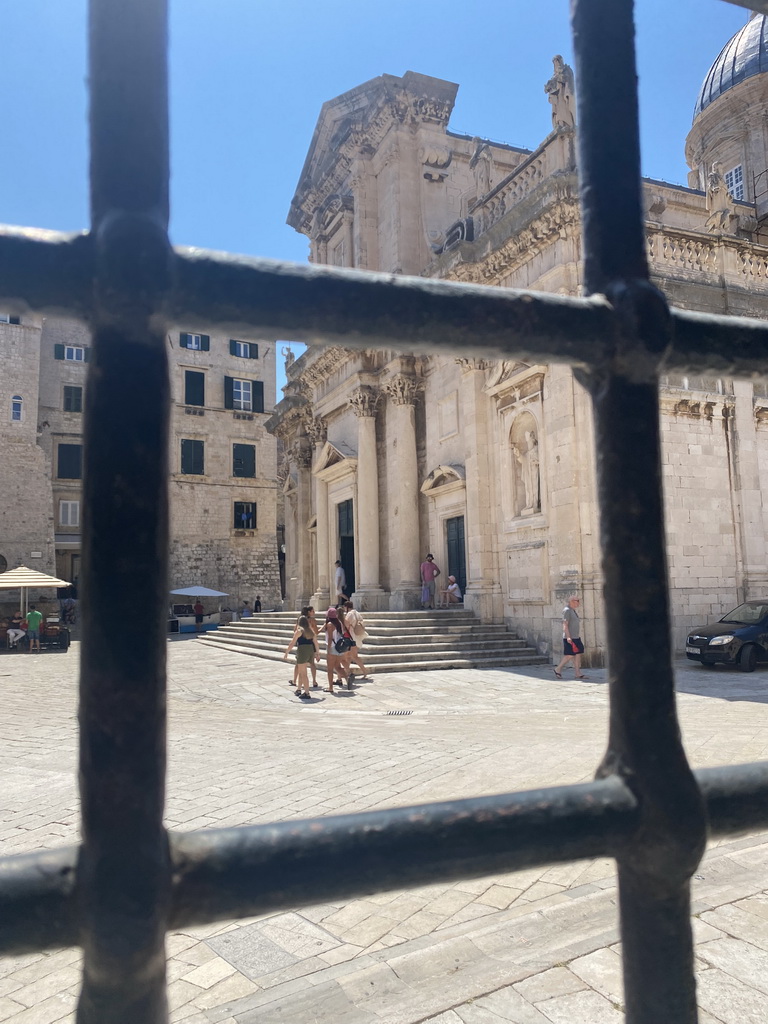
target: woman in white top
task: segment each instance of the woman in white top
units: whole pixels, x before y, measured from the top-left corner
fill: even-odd
[[[442,597],[441,606],[446,607],[451,604],[456,604],[460,602],[462,598],[461,591],[454,575],[449,575],[447,588],[440,592]]]

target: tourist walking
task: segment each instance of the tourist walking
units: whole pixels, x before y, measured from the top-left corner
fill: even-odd
[[[420,574],[422,585],[422,595],[421,593],[422,604],[424,608],[434,608],[435,604],[436,578],[440,575],[441,571],[434,561],[433,554],[427,553],[425,560],[421,563],[420,570]]]
[[[326,692],[334,693],[334,676],[339,677],[338,681],[341,686],[346,680],[348,688],[350,688],[347,670],[344,664],[344,656],[348,648],[343,635],[343,627],[336,608],[331,606],[327,611],[324,629],[326,641],[326,655],[328,686]]]
[[[294,693],[302,699],[309,700],[310,696],[309,688],[308,665],[319,659],[319,650],[316,639],[308,618],[303,614],[299,619],[292,638],[284,654],[284,660],[287,660],[290,651],[295,644],[296,654],[295,677],[298,685]]]
[[[581,656],[584,652],[584,645],[580,636],[580,617],[577,610],[580,604],[580,599],[573,595],[568,601],[563,611],[562,625],[563,629],[563,656],[557,667],[553,669],[556,678],[562,678],[562,672],[565,665],[572,660],[576,679],[587,679],[581,672]]]
[[[20,609],[12,616],[10,625],[7,631],[8,643],[10,649],[15,648],[21,639],[26,635],[26,631],[23,627],[23,617]]]
[[[363,674],[362,678],[366,679],[370,678],[369,673],[361,658],[360,651],[363,642],[367,635],[363,618],[359,611],[355,609],[352,601],[346,601],[344,607],[343,620],[348,634],[353,643],[347,657],[347,665],[356,664]],[[354,680],[354,676],[350,674],[350,680]]]
[[[300,622],[302,616],[307,618],[311,629],[316,639],[319,634],[319,628],[316,621],[314,608],[311,606],[306,606],[301,609],[301,615],[298,621]],[[317,677],[317,671],[316,660],[310,660],[309,667],[312,677],[312,684],[313,688],[318,688]],[[294,668],[293,679],[288,685],[297,686],[299,662],[297,662]]]

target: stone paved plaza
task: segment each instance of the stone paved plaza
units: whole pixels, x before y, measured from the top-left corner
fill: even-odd
[[[588,682],[558,681],[547,667],[508,671],[454,671],[389,675],[333,696],[317,690],[307,706],[287,686],[291,668],[202,646],[193,639],[169,644],[170,743],[167,824],[175,830],[231,826],[588,781],[602,753],[608,728],[605,672],[590,670]],[[399,1024],[427,1020],[448,1024],[609,1024],[623,1020],[616,924],[616,895],[612,861],[598,860],[403,891],[174,933],[168,938],[171,1020],[194,1024],[306,1024]],[[67,654],[2,654],[0,664],[4,709],[0,734],[0,841],[4,855],[72,843],[77,838],[76,753],[76,678],[79,644]],[[768,1019],[768,836],[758,835],[713,844],[695,879],[694,905],[701,1021],[746,1024]],[[679,702],[686,746],[694,767],[768,758],[768,668],[747,676],[730,670],[703,670],[681,661],[678,666]],[[72,1020],[78,985],[78,952],[69,950],[0,960],[0,1021],[30,1024]]]

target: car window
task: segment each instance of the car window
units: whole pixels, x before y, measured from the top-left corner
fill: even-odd
[[[753,625],[760,621],[766,615],[766,606],[757,604],[746,603],[739,606],[726,614],[720,621],[726,623],[733,623],[745,625]]]

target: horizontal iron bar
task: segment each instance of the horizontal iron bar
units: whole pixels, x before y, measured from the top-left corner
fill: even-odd
[[[175,322],[236,332],[258,330],[285,339],[332,343],[361,348],[380,346],[408,351],[469,353],[490,358],[526,358],[540,362],[567,362],[580,367],[596,366],[610,355],[612,333],[619,327],[608,302],[601,296],[582,298],[280,262],[191,249],[176,249],[176,287],[164,313]],[[92,307],[92,265],[89,236],[0,227],[0,304],[20,313],[27,307],[43,313],[75,316],[86,319]],[[726,375],[749,376],[768,372],[768,323],[761,320],[696,313],[672,308],[673,338],[662,362],[661,371],[712,370]]]
[[[631,836],[639,819],[635,798],[617,777],[586,784],[411,808],[261,826],[170,834],[174,873],[173,927],[231,918],[395,888],[513,870],[588,857],[613,855],[620,842]],[[75,846],[0,859],[0,954],[76,945],[79,940],[74,875],[79,848]],[[706,800],[712,836],[734,835],[768,827],[768,761],[754,764],[704,769],[694,773]],[[312,884],[301,868],[312,866]]]

